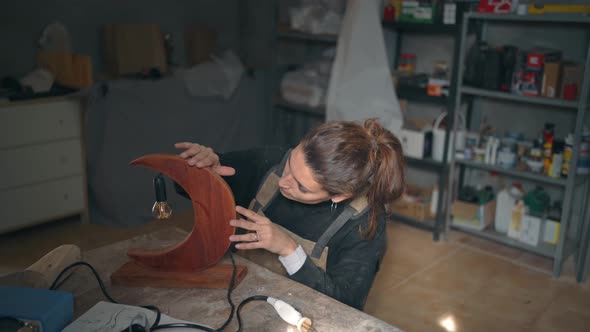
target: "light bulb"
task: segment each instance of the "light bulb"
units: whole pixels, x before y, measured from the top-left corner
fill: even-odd
[[[168,203],[164,201],[165,202],[155,202],[152,208],[152,213],[155,219],[167,219],[171,217],[172,213],[172,209]]]
[[[168,219],[172,214],[172,209],[167,202],[165,180],[160,172],[153,180],[154,185],[156,200],[152,208],[152,213],[155,219]]]

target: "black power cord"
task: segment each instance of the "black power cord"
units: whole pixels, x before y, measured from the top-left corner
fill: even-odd
[[[236,266],[232,251],[228,250],[233,268],[227,294],[227,298],[231,308],[229,316],[222,326],[216,330],[206,326],[194,323],[182,323],[160,324],[161,312],[156,306],[150,305],[145,305],[140,307],[156,312],[156,319],[149,330],[153,331],[158,330],[178,328],[188,328],[211,332],[216,332],[223,331],[231,322],[235,312],[238,320],[238,332],[242,332],[242,321],[240,316],[240,312],[243,306],[248,303],[254,301],[266,301],[268,297],[258,295],[247,298],[238,305],[237,310],[231,298],[231,294],[235,284]],[[92,271],[97,281],[104,296],[112,303],[119,304],[108,293],[104,284],[98,273],[93,266],[86,262],[81,261],[70,264],[61,271],[52,284],[49,289],[54,290],[58,288],[63,282],[62,278],[65,273],[76,266],[86,266]],[[138,332],[143,332],[144,328],[137,324],[134,324],[121,332],[129,331]]]
[[[99,285],[101,290],[104,295],[109,301],[113,303],[118,304],[118,302],[114,300],[106,290],[106,288],[103,282],[98,273],[93,266],[86,262],[80,261],[71,264],[64,268],[56,278],[52,284],[49,289],[54,291],[59,286],[58,283],[61,279],[64,274],[71,269],[77,266],[86,266],[91,270],[95,277]],[[152,329],[158,326],[161,316],[161,312],[156,306],[150,305],[139,306],[141,307],[156,312],[156,318],[151,328]]]
[[[268,296],[255,295],[257,296],[252,296],[245,299],[240,303],[237,309],[237,314],[238,326],[238,330],[235,332],[241,332],[242,330],[242,323],[241,319],[240,312],[243,306],[248,303],[254,301],[263,301],[267,302]]]

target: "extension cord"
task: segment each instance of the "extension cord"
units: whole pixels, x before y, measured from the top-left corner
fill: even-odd
[[[267,302],[272,305],[282,319],[288,323],[296,326],[300,332],[311,332],[312,321],[308,318],[303,316],[296,310],[292,306],[285,302],[269,296],[267,299]]]

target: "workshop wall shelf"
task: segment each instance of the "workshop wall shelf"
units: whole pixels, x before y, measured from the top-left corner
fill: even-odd
[[[590,40],[587,33],[583,46],[585,57],[583,80],[577,101],[564,100],[558,98],[532,97],[485,89],[464,85],[462,79],[457,82],[457,92],[454,96],[455,100],[454,125],[458,120],[459,105],[467,102],[467,118],[482,105],[478,99],[488,99],[527,106],[514,108],[516,112],[530,112],[530,116],[534,117],[538,108],[550,112],[559,111],[568,116],[575,117],[572,128],[566,128],[575,135],[570,170],[566,178],[555,178],[535,173],[513,169],[507,169],[477,161],[456,159],[455,153],[451,157],[447,186],[449,194],[445,203],[448,207],[457,196],[458,189],[466,179],[466,171],[476,169],[491,172],[510,179],[521,179],[533,184],[541,184],[556,188],[559,193],[563,193],[559,237],[556,244],[539,241],[537,246],[532,246],[490,229],[479,230],[469,229],[460,226],[452,227],[468,233],[532,253],[551,258],[553,262],[553,274],[556,278],[560,275],[564,261],[574,254],[579,281],[585,278],[584,271],[588,270],[585,265],[590,233],[587,220],[588,215],[587,202],[590,182],[587,175],[580,175],[575,171],[579,156],[581,136],[588,106],[590,82]],[[458,77],[462,78],[464,73],[470,27],[475,28],[477,41],[486,41],[489,36],[490,24],[500,28],[507,24],[521,28],[534,28],[541,27],[548,30],[554,28],[571,28],[588,31],[590,27],[590,17],[575,15],[519,15],[468,13],[463,18],[460,40]],[[447,232],[451,225],[451,214],[448,208],[446,216]],[[480,130],[473,125],[472,130]],[[521,123],[525,128],[528,123]]]

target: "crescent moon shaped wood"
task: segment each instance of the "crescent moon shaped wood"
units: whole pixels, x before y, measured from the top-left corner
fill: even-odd
[[[208,168],[202,169],[188,165],[186,160],[175,155],[159,154],[154,154],[140,157],[129,164],[148,167],[168,176],[181,186],[191,198],[194,212],[194,225],[193,229],[186,239],[174,246],[158,250],[130,249],[127,254],[136,262],[156,270],[174,272],[194,272],[201,271],[210,267],[219,261],[225,254],[230,246],[229,236],[235,233],[235,228],[229,225],[230,219],[236,219],[235,202],[232,191],[224,180],[218,175]]]

